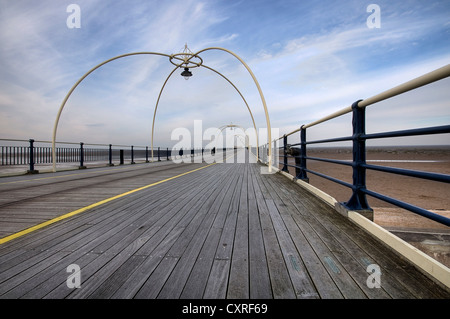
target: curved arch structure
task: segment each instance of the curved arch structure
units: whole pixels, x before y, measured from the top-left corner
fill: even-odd
[[[199,51],[192,56],[196,56],[202,52],[210,50],[218,50],[226,52],[232,55],[242,63],[247,70],[251,76],[257,88],[260,95],[261,101],[263,105],[265,113],[267,127],[268,137],[267,136],[269,146],[268,153],[269,158],[268,165],[268,173],[272,172],[272,146],[271,129],[270,120],[266,103],[265,99],[260,86],[255,76],[251,70],[248,66],[240,57],[230,50],[219,47],[210,47],[212,48],[207,48]]]
[[[137,52],[133,53],[130,53],[117,56],[107,60],[97,65],[84,74],[73,86],[67,94],[64,99],[58,111],[54,126],[52,138],[52,152],[53,172],[56,172],[56,152],[55,148],[57,128],[62,111],[68,99],[73,92],[80,83],[89,75],[97,69],[106,64],[115,60],[125,57],[137,55],[154,55],[165,56],[170,58],[171,55],[161,53],[153,52]]]
[[[156,52],[139,52],[123,54],[109,59],[97,65],[84,74],[74,85],[69,91],[65,97],[58,111],[54,126],[52,138],[52,151],[53,171],[56,172],[56,151],[55,147],[57,128],[62,111],[69,97],[80,83],[89,75],[97,69],[106,64],[112,61],[125,57],[137,55],[156,55],[169,57],[171,63],[177,66],[176,67],[167,78],[161,90],[158,99],[158,103],[163,89],[168,80],[175,70],[184,64],[187,67],[198,67],[203,66],[217,73],[226,79],[229,83],[233,85],[244,100],[251,115],[255,129],[256,131],[256,126],[250,109],[247,103],[235,85],[224,76],[215,70],[203,65],[203,61],[197,54],[210,50],[218,50],[226,52],[232,55],[242,63],[251,76],[259,92],[265,113],[268,132],[269,150],[269,163],[268,171],[272,172],[272,148],[271,129],[269,116],[266,103],[260,86],[253,73],[246,63],[237,55],[231,51],[220,47],[212,47],[201,50],[196,53],[188,52],[187,46],[186,44],[184,53],[170,55]],[[153,155],[153,127],[152,129],[152,157]],[[182,61],[181,63],[177,64],[173,62],[174,59]],[[199,62],[192,62],[193,57],[199,60]],[[183,55],[183,58],[178,57]],[[155,109],[155,115],[156,113],[156,107]]]
[[[212,68],[202,64],[201,66],[206,68],[216,73],[222,77],[230,83],[235,89],[241,97],[246,105],[251,117],[255,131],[256,137],[256,144],[259,145],[258,137],[258,133],[254,118],[250,108],[246,100],[242,94],[236,86],[226,77],[222,74],[216,70]],[[178,68],[177,66],[168,76],[165,81],[160,91],[155,108],[153,118],[152,124],[151,143],[151,156],[153,161],[154,149],[153,145],[154,139],[154,128],[156,116],[156,114],[159,104],[160,99],[163,91],[169,79]],[[256,156],[258,160],[259,158],[259,151],[257,146],[256,148]]]
[[[249,138],[248,134],[246,134],[245,128],[239,125],[231,124],[227,125],[224,125],[218,128],[219,132],[219,134],[223,131],[227,129],[228,128],[239,128],[243,131],[245,139],[244,146],[249,146]]]

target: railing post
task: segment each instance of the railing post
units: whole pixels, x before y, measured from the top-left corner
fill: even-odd
[[[300,152],[300,171],[296,178],[308,183],[309,183],[309,179],[307,176],[307,170],[306,172],[307,166],[307,161],[306,157],[307,153],[306,146],[306,130],[307,129],[302,126],[300,129],[300,143],[301,147]]]
[[[146,163],[149,163],[149,158],[148,160],[149,155],[148,146],[146,146]]]
[[[366,189],[366,169],[362,166],[366,164],[366,140],[360,137],[365,134],[365,108],[357,107],[360,100],[352,104],[353,120],[352,118],[353,134],[353,161],[352,165],[353,169],[353,192],[351,198],[343,204],[348,210],[357,211],[369,219],[373,220],[373,210],[370,208],[366,198],[366,194],[362,190]]]
[[[83,146],[85,144],[82,142],[80,142],[80,164],[79,169],[84,169],[87,167],[85,166],[84,165],[84,150]]]
[[[160,156],[160,147],[158,147],[158,162],[161,161]]]
[[[29,170],[26,172],[29,174],[36,174],[40,172],[37,170],[35,170],[34,165],[35,164],[34,159],[34,139],[30,139],[29,142]]]
[[[284,164],[282,170],[282,171],[287,172],[288,172],[288,168],[287,163],[288,165],[287,150],[287,137],[285,134],[283,137],[283,151],[284,155],[283,164]]]
[[[166,152],[167,161],[169,161],[169,150],[167,147],[167,154]]]
[[[109,144],[109,166],[114,166],[114,164],[112,162],[112,144]]]
[[[124,150],[122,149],[120,149],[120,165],[124,165]]]
[[[134,146],[131,146],[131,164],[135,164],[134,159]]]

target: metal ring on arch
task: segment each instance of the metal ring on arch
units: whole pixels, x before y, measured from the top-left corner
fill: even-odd
[[[192,54],[188,53],[177,53],[179,54],[174,54],[170,55],[169,60],[172,64],[178,67],[194,68],[199,67],[203,64],[203,59],[197,55]],[[182,63],[178,64],[173,61],[174,59],[178,60],[183,61]],[[190,60],[194,58],[196,58],[200,61],[197,63]],[[177,56],[186,56],[184,57],[186,58],[182,59]],[[188,59],[187,56],[191,56]]]

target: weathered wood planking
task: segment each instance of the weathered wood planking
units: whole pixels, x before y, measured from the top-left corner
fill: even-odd
[[[40,221],[48,220],[81,207],[89,205],[109,197],[174,176],[202,165],[200,164],[184,164],[180,165],[169,162],[141,164],[105,169],[93,169],[88,171],[59,173],[44,177],[38,176],[25,176],[4,178],[0,179],[0,236],[3,237],[35,225]]]
[[[217,164],[112,201],[19,238],[0,246],[0,298],[259,298],[449,298],[449,294],[392,251],[309,193],[279,174],[261,175],[259,164]],[[20,219],[32,214],[27,203],[42,207],[50,201],[54,207],[51,214],[58,214],[58,204],[62,213],[70,207],[59,200],[74,198],[73,207],[80,205],[80,199],[91,193],[90,200],[119,193],[200,167],[200,165],[174,166],[173,171],[149,166],[148,170],[134,169],[111,177],[101,172],[94,176],[83,175],[82,181],[58,181],[54,186],[50,179],[42,180],[42,192],[19,201],[10,196],[4,208],[20,212]],[[368,288],[366,281],[369,275],[365,269],[370,263],[378,264],[382,270],[382,288]],[[81,289],[67,288],[67,267],[71,264],[78,264],[81,269]],[[20,193],[19,181],[10,194]],[[0,219],[11,217],[0,208]],[[107,191],[99,191],[103,183]]]

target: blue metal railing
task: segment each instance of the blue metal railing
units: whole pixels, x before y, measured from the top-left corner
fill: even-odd
[[[308,173],[321,177],[351,189],[352,194],[349,200],[340,204],[349,210],[362,211],[372,210],[369,205],[366,196],[370,196],[425,217],[450,227],[450,218],[438,214],[403,201],[366,189],[366,170],[372,170],[446,183],[450,183],[450,175],[367,164],[366,159],[366,140],[399,137],[442,134],[450,134],[450,125],[446,125],[405,130],[401,130],[370,134],[366,134],[365,129],[366,120],[365,111],[366,107],[370,105],[428,84],[450,76],[450,65],[441,68],[366,100],[358,100],[350,106],[315,122],[302,126],[298,129],[283,136],[277,140],[283,139],[283,144],[280,148],[283,153],[279,156],[283,158],[281,170],[287,172],[289,167],[295,168],[295,178],[309,182]],[[351,136],[339,137],[319,140],[307,141],[307,128],[308,128],[351,112],[352,114],[352,124],[353,132]],[[351,141],[353,157],[351,162],[339,160],[314,157],[307,157],[307,146],[313,144],[335,143],[346,141]],[[313,170],[309,169],[307,163],[312,160],[325,162],[352,167],[352,184]],[[288,137],[300,131],[300,143],[288,144]],[[294,158],[295,165],[289,164],[288,158]]]

